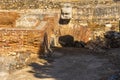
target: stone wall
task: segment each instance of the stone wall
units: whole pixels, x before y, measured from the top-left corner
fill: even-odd
[[[2,29],[4,30],[0,30],[0,59],[3,59],[1,60],[0,60],[0,64],[2,64],[4,65],[0,67],[1,70],[4,71],[10,72],[16,70],[16,69],[20,69],[24,67],[28,64],[33,61],[35,61],[35,60],[38,56],[38,54],[37,54],[40,48],[40,44],[42,40],[42,34],[41,34],[42,32],[38,30],[23,30],[17,29],[19,30],[13,29]]]
[[[60,30],[61,37],[62,36],[67,35],[71,35],[74,39],[75,41],[79,41],[88,42],[92,37],[92,33],[91,29],[86,26],[76,25],[78,24],[71,26],[72,27],[68,26],[62,26]]]
[[[0,33],[0,47],[3,47],[1,48],[0,49],[4,48],[3,49],[4,51],[8,51],[9,53],[9,50],[14,51],[18,49],[19,50],[23,50],[21,49],[26,50],[32,50],[30,51],[35,50],[37,50],[32,52],[35,52],[35,54],[38,49],[39,49],[40,43],[41,42],[43,41],[43,37],[45,32],[48,33],[49,37],[52,33],[53,30],[54,32],[54,29],[57,25],[55,20],[53,20],[57,17],[51,17],[45,16],[43,20],[39,26],[34,27],[34,29],[30,28],[29,29],[27,28],[28,29],[24,28],[1,28]],[[46,23],[42,26],[41,26],[44,21]]]
[[[6,11],[5,13],[4,11],[0,11],[0,29],[2,27],[6,28],[4,27],[8,28],[12,27],[11,28],[15,27],[16,23],[16,20],[20,17],[19,13],[13,12],[8,11],[10,12]]]
[[[44,51],[43,47],[47,45],[45,45],[43,44],[45,35],[46,32],[48,36],[47,39],[48,37],[48,45],[50,42],[51,36],[57,24],[56,23],[55,17],[56,19],[56,17],[45,16],[43,20],[44,21],[46,21],[46,23],[42,28],[38,29],[39,28],[35,29],[32,29],[28,28],[30,29],[20,28],[4,28],[0,29],[0,64],[2,64],[2,66],[0,68],[1,71],[5,72],[5,71],[9,72],[13,71],[17,69],[20,69],[24,67],[28,64],[32,62],[37,61],[38,58]]]
[[[75,9],[74,13],[73,17],[74,15],[74,19],[81,21],[90,22],[88,21],[93,21],[98,23],[113,22],[117,22],[119,20],[120,14],[119,16],[120,12],[120,8],[119,4],[113,4],[108,6],[106,5],[98,5],[100,4],[96,5],[98,4],[94,5],[95,6],[92,5],[80,6]]]
[[[1,47],[0,45],[1,48],[0,49],[2,49],[1,52],[1,54],[6,51],[6,52],[13,51],[13,52],[17,50],[26,50],[24,51],[28,50],[31,50],[32,52],[36,52],[37,51],[32,51],[32,50],[36,50],[36,48],[39,49],[40,42],[42,41],[42,32],[39,30],[27,30],[23,29],[25,30],[22,30],[18,29],[20,30],[12,29],[2,29],[4,30],[0,30],[1,38],[1,42],[0,40],[1,44],[0,42]]]
[[[91,20],[102,23],[107,22],[117,22],[117,21],[120,16],[119,13],[120,15],[120,8],[119,3],[120,5],[119,0],[117,3],[116,0],[82,0],[78,1],[74,0],[71,0],[71,3],[73,8],[75,12],[74,13],[76,14],[73,14],[73,18],[76,20],[87,22],[88,21],[93,21]],[[61,7],[61,3],[68,2],[65,0],[62,1],[58,0],[33,0],[35,1],[29,0],[1,0],[0,3],[1,4],[0,7],[2,10],[11,10],[11,9],[15,10],[32,9],[42,9],[44,10],[43,13],[50,10],[50,9],[58,11]]]

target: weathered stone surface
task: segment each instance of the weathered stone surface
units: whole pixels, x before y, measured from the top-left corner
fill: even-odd
[[[7,55],[4,54],[3,56],[0,56],[0,65],[1,63],[0,72],[4,71],[2,72],[6,72],[10,73],[18,69],[23,69],[21,68],[27,67],[25,66],[32,62],[37,61],[37,59],[38,55],[34,54],[31,52],[17,51],[19,52],[11,52]]]
[[[16,69],[20,69],[26,67],[26,65],[27,65],[32,62],[38,61],[39,60],[35,60],[46,50],[44,48],[42,51],[43,46],[47,46],[48,47],[50,42],[51,34],[53,33],[54,29],[55,25],[56,26],[55,22],[54,17],[49,17],[46,15],[44,19],[46,22],[46,24],[42,26],[42,27],[42,28],[38,29],[29,29],[31,28],[27,29],[13,28],[2,28],[0,31],[0,52],[1,50],[0,55],[0,63],[2,66],[0,68],[2,72],[2,69],[5,73],[7,71],[9,73],[16,70]],[[48,40],[46,45],[44,44],[45,45],[41,44],[44,42],[44,34],[47,33],[47,37],[46,37]],[[40,27],[41,27],[41,26],[38,26]]]
[[[118,32],[112,31],[108,31],[108,33],[107,31],[105,35],[106,43],[107,47],[112,48],[116,48],[120,47],[120,33]]]
[[[85,47],[86,43],[82,41],[78,42],[80,41],[74,41],[74,47],[76,48],[80,48]]]
[[[11,28],[15,27],[16,19],[18,19],[20,15],[18,14],[20,13],[14,12],[8,12],[0,11],[0,28],[4,27],[5,28]]]
[[[85,46],[87,48],[92,50],[93,51],[103,53],[105,52],[104,47],[105,49],[105,45],[104,40],[101,40],[100,38],[96,38],[98,39],[92,40],[88,42],[87,43]]]
[[[5,72],[0,72],[0,80],[7,80],[7,79],[9,75],[9,73]]]
[[[89,40],[90,37],[91,39],[92,33],[91,29],[85,26],[81,26],[78,24],[74,24],[76,23],[68,25],[62,26],[60,28],[60,32],[61,36],[68,35],[68,34],[72,36],[72,38],[73,36],[75,41],[78,40],[76,41],[81,41],[88,42]]]

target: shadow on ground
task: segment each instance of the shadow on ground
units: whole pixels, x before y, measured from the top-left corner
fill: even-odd
[[[113,74],[118,71],[118,70],[115,65],[108,61],[110,60],[104,57],[100,57],[92,54],[88,54],[89,52],[89,50],[84,49],[80,48],[82,49],[74,49],[74,51],[71,47],[70,49],[68,48],[63,48],[65,49],[61,48],[63,49],[57,49],[58,52],[61,52],[65,54],[64,56],[57,58],[54,59],[53,62],[49,62],[43,65],[44,64],[35,63],[31,63],[29,66],[33,68],[29,71],[27,71],[35,76],[33,77],[35,77],[41,80],[110,80],[106,78],[110,77],[111,79],[114,76],[116,76],[117,75],[113,75],[112,74]],[[66,54],[67,52],[67,56]],[[111,75],[113,76],[112,77],[111,76]]]
[[[115,64],[111,62],[109,57],[111,57],[112,58],[118,56],[118,54],[117,52],[115,56],[115,52],[111,53],[111,51],[107,53],[106,52],[102,55],[97,54],[97,52],[84,48],[80,48],[84,46],[83,45],[82,42],[74,41],[74,37],[70,35],[66,35],[64,36],[60,36],[59,39],[59,43],[61,44],[62,48],[57,48],[55,52],[65,54],[62,57],[56,58],[55,59],[51,57],[52,58],[48,58],[48,56],[43,57],[48,61],[48,62],[44,64],[36,63],[31,63],[29,66],[33,68],[29,71],[28,72],[33,74],[34,76],[35,77],[41,80],[118,80],[118,79],[114,79],[112,78],[116,78],[116,72],[119,72],[119,68],[117,68]],[[118,50],[114,50],[118,52],[119,52],[119,48]],[[77,47],[77,49],[73,48],[76,47]],[[117,78],[120,76],[117,75]],[[101,44],[101,41],[100,43],[97,44]],[[117,63],[119,63],[118,61]],[[95,46],[96,48],[96,45]],[[113,56],[110,56],[111,55]]]
[[[32,63],[28,66],[32,67],[32,70],[27,72],[34,74],[35,77],[38,78],[42,79],[43,78],[50,78],[54,76],[50,75],[50,70],[48,70],[52,67],[50,63],[49,63],[42,65],[41,65],[37,63]]]

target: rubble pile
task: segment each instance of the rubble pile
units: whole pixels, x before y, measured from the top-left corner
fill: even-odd
[[[105,52],[104,48],[105,50],[105,43],[103,39],[99,37],[98,37],[94,40],[90,40],[92,41],[87,42],[85,48],[91,49],[91,50],[96,52],[100,52],[104,53]]]
[[[74,47],[76,48],[80,48],[85,47],[86,43],[82,41],[74,41]]]
[[[86,46],[85,47],[97,52],[105,52],[103,51],[107,48],[119,48],[120,46],[120,33],[115,31],[109,31],[104,34],[104,38],[98,37],[94,40],[88,41]]]
[[[3,66],[0,66],[0,70],[4,72],[9,72],[10,73],[16,70],[21,69],[25,67],[29,64],[33,62],[38,61],[37,54],[34,53],[30,51],[25,51],[27,52],[23,51],[17,51],[15,52],[14,50],[13,52],[9,52],[6,56],[5,54],[1,55],[0,56],[0,64]]]
[[[104,36],[105,36],[106,46],[109,48],[116,48],[120,47],[120,32],[113,31],[110,31],[106,32]]]

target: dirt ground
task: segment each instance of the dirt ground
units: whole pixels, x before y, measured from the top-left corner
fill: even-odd
[[[85,49],[79,48],[81,49],[65,48],[56,48],[54,52],[54,60],[48,60],[51,62],[43,64],[38,62],[34,63],[31,63],[27,68],[8,74],[3,73],[2,77],[6,76],[5,79],[0,79],[1,80],[107,80],[109,79],[105,79],[110,76],[120,70],[116,66],[111,62],[110,62],[109,58],[107,58],[102,55],[97,55],[93,52],[91,50]],[[113,49],[112,51],[114,52]],[[117,52],[116,49],[115,51]],[[109,54],[109,51],[108,52]]]

